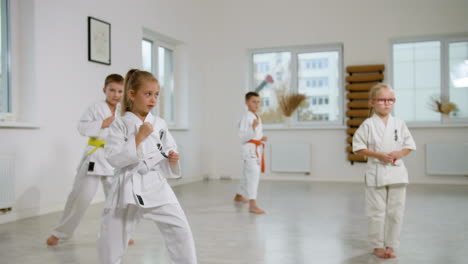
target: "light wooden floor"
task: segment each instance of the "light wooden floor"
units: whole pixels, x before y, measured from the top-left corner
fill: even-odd
[[[325,264],[399,263],[404,264],[457,264],[468,263],[468,186],[424,185],[410,185],[408,189],[407,207],[398,260],[380,261],[371,256],[366,241],[366,220],[364,214],[364,192],[362,184],[344,183],[283,182],[264,181],[260,183],[259,204],[267,211],[266,215],[259,216],[248,214],[246,205],[236,205],[231,201],[237,181],[209,181],[177,186],[175,190],[192,226],[200,264],[290,264],[310,263]],[[0,263],[26,263],[30,264],[79,263],[88,264],[97,263],[95,244],[102,208],[101,204],[90,207],[74,238],[50,249],[46,246],[45,241],[52,227],[56,224],[61,212],[0,225]],[[137,244],[130,247],[122,263],[170,263],[159,232],[153,223],[142,221],[134,235]]]

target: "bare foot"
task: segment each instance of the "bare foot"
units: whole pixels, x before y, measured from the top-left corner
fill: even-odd
[[[265,211],[255,206],[256,207],[251,207],[249,208],[249,212],[257,214],[265,214]]]
[[[385,249],[381,248],[375,248],[373,254],[379,258],[383,258],[384,259],[388,258],[388,256]]]
[[[237,194],[236,195],[234,199],[235,202],[248,203],[249,200],[248,200],[241,195]]]
[[[54,246],[58,244],[59,238],[53,235],[51,235],[47,240],[46,242],[48,246]]]
[[[135,240],[131,239],[130,239],[128,243],[128,245],[134,245],[135,244]]]
[[[395,256],[393,248],[389,247],[387,247],[386,252],[386,253],[389,259],[390,258],[396,258],[396,254]]]

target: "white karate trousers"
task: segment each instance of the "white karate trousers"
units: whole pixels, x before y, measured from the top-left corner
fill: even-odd
[[[115,177],[111,176],[87,175],[88,162],[84,162],[79,169],[74,181],[72,190],[68,197],[65,207],[64,212],[58,225],[53,230],[51,234],[61,239],[69,239],[73,234],[94,197],[97,191],[98,186],[101,181],[106,198],[113,182],[114,178]]]
[[[372,248],[384,248],[388,247],[397,248],[400,243],[400,235],[405,207],[406,193],[406,184],[399,184],[380,187],[366,186],[366,212],[368,219],[369,243]]]
[[[238,187],[237,193],[245,197],[250,200],[254,200],[257,199],[257,195],[260,175],[260,167],[258,159],[247,159],[242,161],[243,162],[242,167],[242,173],[239,186]]]
[[[171,259],[174,264],[197,264],[195,247],[191,230],[185,215],[182,209],[178,203],[173,203],[151,208],[142,208],[135,205],[130,205],[126,208],[110,209],[105,209],[102,220],[100,233],[98,239],[98,252],[100,263],[105,264],[119,264],[124,253],[128,246],[128,242],[133,231],[137,223],[143,218],[149,220],[154,221],[162,234]]]

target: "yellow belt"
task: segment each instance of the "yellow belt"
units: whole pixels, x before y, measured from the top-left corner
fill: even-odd
[[[88,143],[88,145],[96,147],[87,153],[89,155],[93,153],[99,148],[104,147],[105,143],[105,141],[104,140],[100,140],[93,138],[89,138]]]

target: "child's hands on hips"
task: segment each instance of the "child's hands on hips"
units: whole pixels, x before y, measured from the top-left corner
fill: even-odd
[[[268,139],[268,137],[264,136],[261,138],[261,141],[267,141]]]
[[[169,150],[168,158],[170,163],[177,163],[179,161],[180,157],[180,155],[178,153],[171,150],[170,152]]]

